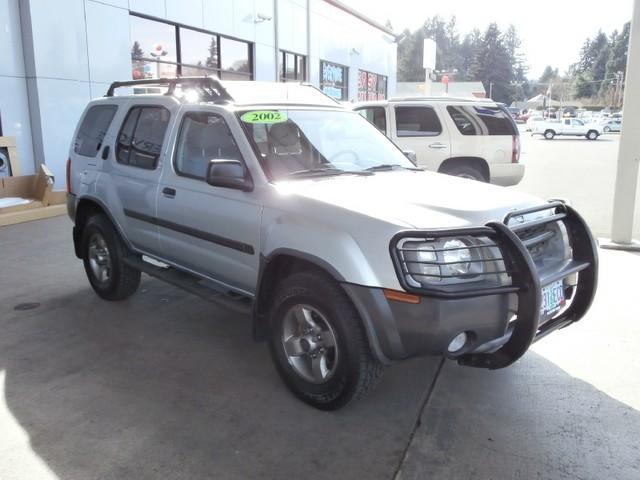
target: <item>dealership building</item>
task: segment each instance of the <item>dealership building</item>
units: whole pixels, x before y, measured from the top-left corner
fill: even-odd
[[[65,163],[77,120],[90,99],[104,95],[110,83],[115,80],[201,75],[216,75],[225,80],[300,81],[312,83],[334,98],[345,101],[385,98],[395,93],[397,43],[392,31],[342,3],[332,0],[0,0],[0,135],[16,137],[22,173],[31,173],[43,162],[54,172],[57,187],[63,187]]]

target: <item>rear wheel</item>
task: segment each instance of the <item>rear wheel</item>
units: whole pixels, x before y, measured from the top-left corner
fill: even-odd
[[[482,182],[488,182],[489,179],[485,177],[482,171],[474,166],[466,164],[458,164],[443,169],[442,173],[463,178],[474,180]]]
[[[611,131],[610,127],[609,126],[605,126],[603,129],[604,132],[607,133]]]
[[[597,139],[599,135],[597,131],[593,130],[591,130],[586,134],[586,138],[590,140],[595,140]]]
[[[98,214],[89,218],[83,230],[81,248],[84,266],[89,282],[96,293],[105,300],[123,300],[134,294],[139,285],[141,272],[126,265],[123,260],[128,253],[126,246],[108,218],[102,214]]]
[[[544,133],[544,138],[548,140],[552,140],[555,136],[555,132],[552,130],[546,130]]]
[[[301,400],[321,410],[334,410],[340,408],[373,388],[382,370],[382,366],[371,354],[364,330],[357,312],[342,289],[331,279],[319,273],[311,272],[297,272],[286,278],[278,285],[270,313],[270,350],[277,369],[288,388]]]

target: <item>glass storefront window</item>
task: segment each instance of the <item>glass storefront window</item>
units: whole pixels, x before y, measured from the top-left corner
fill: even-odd
[[[280,51],[280,81],[286,82],[291,81],[301,82],[306,80],[306,71],[305,66],[306,56],[284,51]]]
[[[220,52],[221,62],[220,69],[231,72],[241,72],[246,74],[250,74],[250,49],[248,43],[221,37],[220,40]]]
[[[172,70],[175,76],[175,62],[177,62],[176,37],[176,28],[172,25],[154,21],[130,15],[130,30],[132,69],[132,75],[133,79],[156,78],[163,75]],[[166,62],[174,65],[165,67]]]
[[[335,64],[329,62],[321,61],[320,82],[321,90],[330,96],[336,99],[345,101],[348,100],[348,71],[347,67]]]
[[[181,64],[199,67],[204,67],[216,69],[219,68],[218,55],[218,37],[215,35],[208,34],[193,30],[182,28],[180,30]]]
[[[358,101],[377,100],[381,100],[386,99],[387,83],[387,77],[385,76],[369,72],[363,70],[359,70],[358,79]]]
[[[179,26],[175,24],[152,20],[133,14],[130,17],[130,38],[131,44],[132,78],[137,79],[166,77],[216,75],[221,78],[249,80],[253,79],[252,68],[252,48],[250,43],[227,38],[213,33],[200,31]]]

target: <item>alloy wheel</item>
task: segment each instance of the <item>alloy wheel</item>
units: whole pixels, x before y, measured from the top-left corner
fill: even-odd
[[[305,304],[296,304],[289,309],[285,315],[282,326],[282,342],[286,358],[293,370],[306,381],[316,384],[326,383],[334,374],[338,365],[339,355],[338,346],[335,333],[325,316],[313,307]]]

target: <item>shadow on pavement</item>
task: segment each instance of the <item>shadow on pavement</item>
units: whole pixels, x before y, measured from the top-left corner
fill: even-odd
[[[249,319],[218,310],[210,304],[145,276],[139,292],[126,302],[112,303],[100,300],[88,286],[80,261],[73,257],[69,240],[69,222],[61,218],[1,230],[3,251],[12,275],[0,276],[0,382],[4,377],[4,398],[0,398],[0,479],[28,478],[29,461],[44,462],[55,478],[80,479],[310,478],[350,478],[387,479],[393,476],[438,365],[438,359],[418,359],[388,369],[375,393],[345,409],[334,413],[318,412],[295,399],[285,388],[273,368],[266,345],[251,341]],[[14,304],[33,301],[42,303],[34,310],[14,311]]]
[[[399,479],[405,480],[414,479],[594,479],[637,480],[640,476],[640,412],[614,399],[585,382],[571,376],[539,354],[530,351],[515,365],[507,369],[491,372],[460,367],[450,362],[445,365],[421,420],[421,424],[408,450]]]

